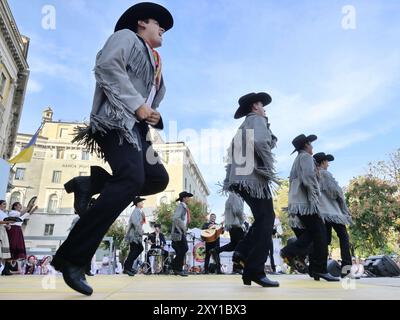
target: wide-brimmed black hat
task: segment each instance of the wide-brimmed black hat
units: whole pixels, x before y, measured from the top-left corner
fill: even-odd
[[[149,2],[142,2],[134,5],[125,11],[119,19],[115,27],[115,32],[124,29],[129,29],[135,32],[137,21],[151,18],[157,21],[162,28],[166,31],[172,28],[174,23],[173,18],[170,12],[165,8],[161,5]]]
[[[182,201],[184,197],[193,197],[193,194],[189,193],[185,191],[184,191],[180,193],[179,196],[179,198],[175,201]]]
[[[153,227],[155,228],[159,227],[157,228],[161,228],[161,224],[159,223],[155,223]]]
[[[270,95],[269,94],[264,92],[259,92],[261,93],[250,93],[243,96],[238,100],[239,106],[235,113],[234,118],[238,119],[246,115],[251,112],[251,108],[252,104],[258,102],[262,102],[263,106],[265,106],[271,103],[272,99]]]
[[[145,198],[138,197],[135,197],[134,201],[133,199],[133,203],[135,206],[139,203],[146,200]]]
[[[319,163],[320,163],[326,160],[330,162],[330,161],[334,161],[334,156],[330,154],[326,154],[323,152],[319,152],[321,153],[317,153],[313,156],[316,162]]]
[[[292,154],[297,151],[301,150],[305,145],[306,143],[310,143],[316,140],[317,140],[317,136],[312,134],[313,135],[306,136],[303,134],[300,135],[293,139],[292,143],[295,148],[295,149],[292,153]]]

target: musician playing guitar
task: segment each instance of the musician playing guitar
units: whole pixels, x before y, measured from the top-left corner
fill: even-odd
[[[211,254],[210,251],[215,248],[218,248],[220,245],[219,237],[218,239],[212,242],[205,242],[206,253],[205,260],[204,269],[204,273],[207,274],[209,273],[209,262]],[[203,230],[212,228],[216,228],[221,227],[215,222],[216,220],[216,215],[212,213],[213,214],[210,214],[209,222],[205,223],[202,228]],[[217,265],[217,268],[216,273],[218,274],[222,274],[221,269],[221,267],[219,261],[215,261]]]

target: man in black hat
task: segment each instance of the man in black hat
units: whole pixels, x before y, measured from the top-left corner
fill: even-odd
[[[93,291],[86,281],[84,275],[84,266],[89,262],[110,226],[135,197],[159,193],[165,189],[169,181],[168,173],[162,165],[147,138],[150,125],[159,129],[163,129],[163,122],[157,109],[165,93],[165,87],[163,82],[161,58],[155,49],[162,45],[163,34],[173,26],[173,19],[168,10],[158,4],[143,2],[134,5],[123,14],[117,23],[115,30],[97,56],[94,70],[96,81],[96,85],[89,127],[79,129],[74,140],[82,144],[91,152],[96,151],[110,164],[113,174],[104,185],[94,206],[87,210],[58,250],[52,263],[55,268],[63,273],[64,281],[73,289],[85,295],[91,295]],[[92,186],[90,182],[84,186],[74,182],[71,191],[75,193],[75,202],[89,201],[88,194],[98,191],[99,186]],[[81,208],[87,207],[82,203]]]
[[[187,273],[182,270],[186,253],[188,250],[187,238],[186,237],[187,229],[190,223],[190,210],[188,206],[191,197],[193,197],[193,194],[184,191],[179,194],[179,199],[175,200],[180,202],[177,207],[174,213],[173,217],[171,233],[172,247],[175,251],[176,255],[172,263],[172,268],[175,275],[187,276]]]
[[[263,287],[278,287],[279,283],[267,278],[264,267],[268,256],[269,249],[272,245],[272,234],[275,216],[270,185],[277,181],[274,166],[274,157],[271,150],[276,146],[277,139],[272,133],[265,113],[264,106],[268,105],[271,101],[269,94],[262,92],[247,94],[239,99],[239,106],[233,118],[237,119],[246,116],[245,120],[240,127],[232,142],[228,152],[229,156],[226,175],[223,190],[237,193],[249,206],[254,216],[254,222],[245,237],[237,246],[232,259],[234,263],[244,265],[242,280],[245,285],[250,285],[252,281]]]
[[[136,273],[133,269],[133,264],[134,262],[144,249],[142,244],[143,230],[143,225],[146,222],[145,215],[143,210],[145,198],[136,197],[133,202],[135,206],[128,223],[127,232],[124,240],[130,245],[130,250],[127,259],[125,260],[123,273],[133,277]]]
[[[352,224],[352,220],[351,215],[347,206],[344,194],[338,183],[333,176],[328,170],[329,162],[335,161],[332,155],[321,152],[314,155],[319,174],[319,182],[321,194],[320,200],[318,206],[320,214],[325,223],[327,231],[327,244],[330,245],[332,237],[332,229],[334,229],[339,239],[342,262],[341,267],[342,270],[341,275],[343,277],[348,276],[352,277],[350,271],[352,264],[350,249],[349,235],[345,226]]]
[[[298,153],[291,170],[289,182],[289,189],[288,214],[299,219],[301,225],[305,230],[296,241],[289,244],[281,250],[281,255],[286,261],[291,260],[306,248],[313,242],[313,251],[310,257],[310,274],[314,279],[318,281],[322,278],[328,281],[339,281],[339,279],[332,276],[327,272],[327,267],[328,249],[324,222],[319,213],[318,207],[320,192],[317,176],[317,171],[313,157],[313,149],[312,142],[318,139],[316,135],[312,135],[306,136],[302,134],[293,139],[292,143],[295,148],[293,153],[297,151]]]

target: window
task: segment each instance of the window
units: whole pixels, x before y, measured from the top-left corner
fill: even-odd
[[[89,160],[89,151],[85,150],[82,150],[81,160]]]
[[[60,147],[57,147],[56,154],[56,159],[64,159],[64,153],[65,149]]]
[[[60,183],[61,179],[61,171],[53,171],[52,182],[53,183]]]
[[[185,188],[183,189],[187,190],[187,178],[185,178]]]
[[[189,189],[189,193],[193,192],[192,191],[192,188],[190,183]]]
[[[88,173],[86,172],[79,172],[79,176],[88,176]]]
[[[6,89],[7,78],[4,73],[1,73],[0,78],[0,95],[2,96],[4,95],[5,87]]]
[[[68,138],[68,129],[66,128],[61,128],[60,131],[59,137],[62,138]]]
[[[25,172],[26,169],[24,168],[17,168],[16,171],[15,176],[15,180],[24,180]]]
[[[9,203],[10,203],[10,209],[12,205],[16,202],[21,202],[21,193],[19,192],[13,192],[11,195]]]
[[[48,207],[47,209],[48,213],[56,213],[56,212],[58,205],[58,198],[56,194],[52,194],[49,198]]]
[[[162,198],[161,196],[160,203],[161,204],[167,204],[168,200],[167,196],[163,196]]]
[[[53,234],[54,228],[54,224],[47,224],[45,225],[44,236],[52,236]]]

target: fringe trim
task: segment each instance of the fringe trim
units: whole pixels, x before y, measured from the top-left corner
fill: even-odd
[[[336,180],[325,170],[321,170],[319,180],[320,190],[323,191],[327,194],[329,198],[334,199],[334,200],[342,194],[340,187]]]
[[[111,83],[107,82],[107,80],[103,78],[103,70],[100,66],[96,66],[94,70],[96,80],[97,84],[103,91],[106,96],[109,103],[105,103],[104,106],[105,112],[110,121],[118,122],[125,126],[126,122],[126,119],[136,119],[134,113],[129,112],[129,106],[126,106],[119,96],[120,93],[118,88]]]
[[[290,228],[305,229],[305,227],[302,223],[300,219],[296,216],[289,215],[288,224]]]
[[[313,202],[310,204],[289,204],[288,209],[288,213],[292,215],[309,215],[318,214],[319,210],[318,212],[317,204]]]
[[[95,139],[95,134],[98,133],[103,137],[109,130],[116,130],[119,138],[119,145],[122,145],[124,139],[129,143],[133,145],[140,152],[141,148],[138,141],[138,137],[134,135],[134,133],[127,130],[122,129],[118,126],[111,122],[106,122],[108,121],[101,122],[93,116],[90,125],[86,125],[82,127],[76,127],[72,143],[76,143],[81,146],[82,146],[92,154],[94,154],[100,158],[106,161],[105,156],[100,147],[97,143]]]
[[[127,66],[127,70],[132,72],[136,77],[141,79],[145,82],[147,90],[150,92],[153,84],[154,78],[154,74],[153,67],[150,62],[148,57],[147,48],[144,48],[146,52],[143,53],[142,49],[135,45],[132,49],[129,57]],[[145,66],[149,63],[149,67]]]
[[[338,224],[346,225],[350,225],[352,224],[352,220],[351,217],[347,216],[337,216],[339,215],[332,216],[328,215],[320,214],[321,218],[325,221],[323,222],[330,222]]]
[[[239,181],[235,181],[225,182],[222,187],[221,193],[225,195],[229,194],[229,192],[233,192],[239,196],[241,195],[236,191],[238,190],[234,190],[233,186],[237,186],[240,191],[244,191],[248,193],[251,197],[261,199],[265,198],[270,199],[276,192],[276,188],[270,183],[265,184],[255,183],[251,181],[243,180]]]

